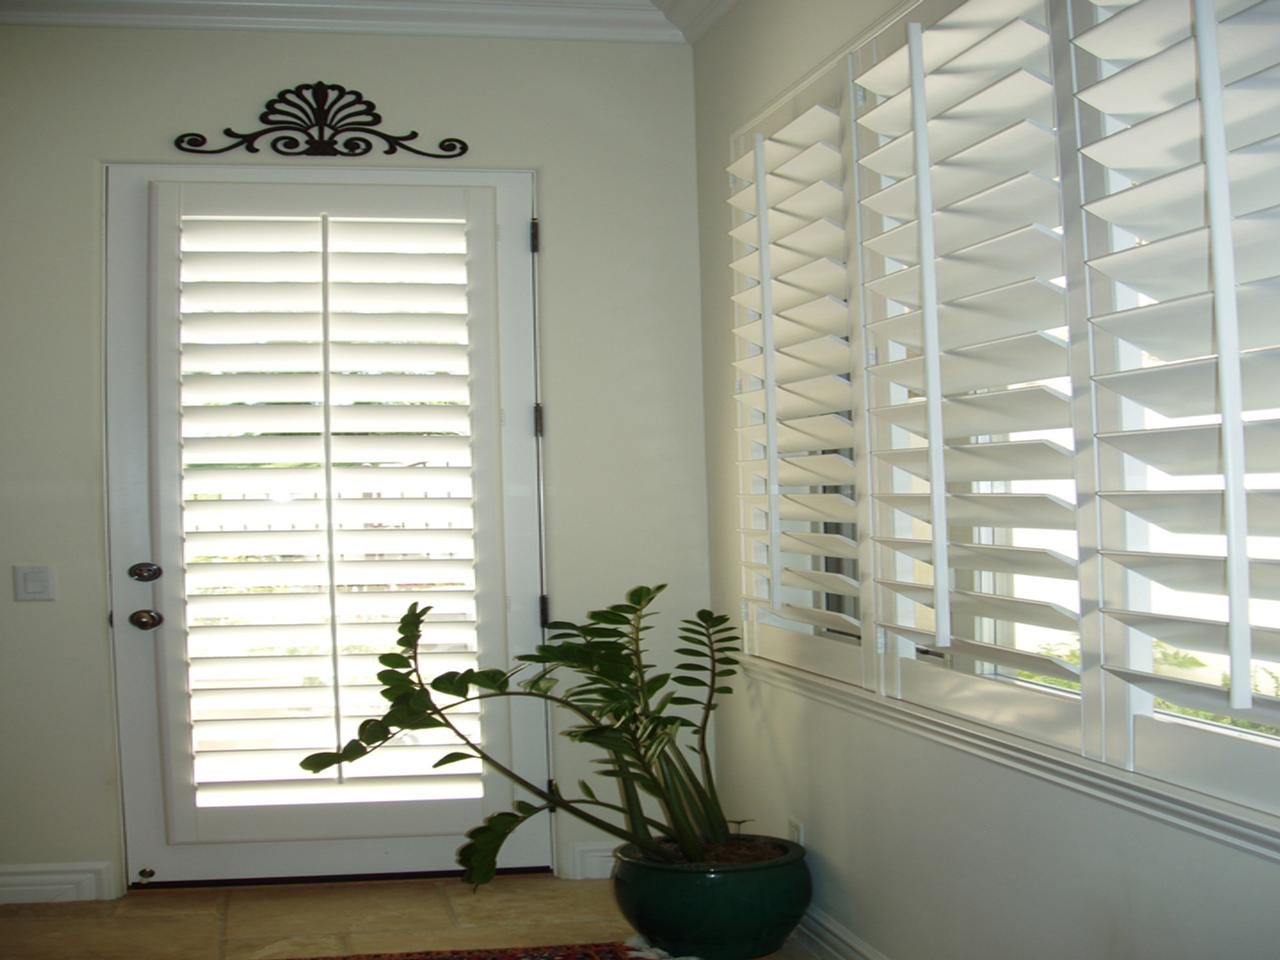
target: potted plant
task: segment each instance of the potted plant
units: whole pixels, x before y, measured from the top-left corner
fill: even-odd
[[[428,678],[419,671],[418,646],[428,608],[411,605],[399,624],[398,651],[380,656],[382,695],[390,704],[382,718],[364,720],[354,738],[339,751],[315,753],[301,762],[312,773],[369,755],[403,731],[447,727],[463,747],[438,760],[436,767],[477,757],[521,787],[534,801],[519,800],[512,811],[493,814],[469,833],[457,856],[466,882],[479,885],[493,878],[501,845],[516,827],[542,811],[561,810],[624,841],[615,853],[614,890],[623,914],[650,943],[675,955],[694,955],[710,960],[744,960],[776,951],[801,918],[810,898],[810,882],[802,848],[786,840],[735,833],[724,812],[715,785],[708,743],[709,725],[719,697],[729,693],[740,639],[726,617],[704,609],[680,624],[675,652],[683,658],[670,673],[658,673],[648,661],[645,645],[653,603],[666,586],[632,588],[624,602],[588,614],[585,623],[553,622],[549,639],[511,669],[452,671]],[[617,781],[618,801],[601,799],[585,781],[579,783],[580,796],[568,797],[557,784],[532,784],[498,761],[455,724],[451,713],[466,705],[502,697],[533,697],[568,713],[575,722],[564,735],[601,749],[600,773]]]

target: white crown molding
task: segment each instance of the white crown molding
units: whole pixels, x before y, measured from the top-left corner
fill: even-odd
[[[672,23],[676,25],[689,43],[694,43],[718,20],[734,6],[737,0],[653,0],[654,5],[660,9]]]
[[[650,0],[113,0],[0,0],[0,23],[29,25],[158,28],[264,29],[331,32],[684,43],[684,35]]]

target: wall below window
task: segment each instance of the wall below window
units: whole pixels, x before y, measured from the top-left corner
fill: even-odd
[[[721,787],[732,817],[753,818],[751,829],[786,836],[789,821],[803,825],[816,878],[815,915],[839,942],[886,960],[1120,960],[1275,956],[1280,933],[1274,893],[1280,883],[1280,864],[886,722],[876,711],[846,710],[807,694],[796,683],[773,683],[759,674],[746,678],[719,716]],[[860,4],[823,0],[800,4],[741,0],[695,46],[700,225],[703,270],[704,382],[709,459],[713,605],[735,610],[740,592],[732,325],[727,165],[731,138],[804,78],[900,4],[879,0]]]
[[[202,131],[218,144],[223,126],[250,131],[265,101],[284,88],[318,79],[360,89],[377,104],[389,133],[418,129],[425,143],[456,135],[471,143],[466,159],[448,162],[376,155],[353,161],[311,161],[319,165],[470,167],[536,170],[544,253],[540,264],[549,578],[553,616],[571,618],[620,596],[634,583],[670,581],[669,619],[706,603],[707,575],[690,49],[677,45],[423,38],[265,32],[0,28],[0,83],[14,94],[0,103],[0,213],[6,226],[0,245],[0,290],[4,290],[0,383],[0,724],[7,733],[0,745],[0,865],[123,863],[105,557],[103,466],[103,165],[108,162],[300,163],[267,153],[201,160],[173,149],[176,134]],[[14,603],[7,583],[12,564],[44,564],[54,568],[57,599],[50,603]],[[588,771],[587,760],[556,744],[555,776],[571,784]],[[601,840],[566,821],[557,835],[562,864],[577,844]]]

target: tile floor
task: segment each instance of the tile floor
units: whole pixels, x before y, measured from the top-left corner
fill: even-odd
[[[418,950],[502,947],[625,940],[633,934],[614,906],[608,881],[571,881],[540,875],[501,877],[475,892],[457,880],[418,880],[131,891],[123,900],[0,905],[0,959],[5,960],[262,960]],[[810,955],[790,944],[772,960],[803,960]]]

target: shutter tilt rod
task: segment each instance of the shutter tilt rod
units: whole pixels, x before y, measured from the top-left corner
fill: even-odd
[[[1228,649],[1230,664],[1230,706],[1236,710],[1252,707],[1251,634],[1249,611],[1250,574],[1247,547],[1248,530],[1241,363],[1236,293],[1236,278],[1221,75],[1217,42],[1217,17],[1214,0],[1194,0],[1194,27],[1204,156],[1215,345],[1218,358],[1218,399],[1221,416],[1221,444],[1224,485],[1224,519],[1227,537]]]
[[[776,381],[773,328],[773,319],[767,179],[764,136],[758,132],[754,137],[755,191],[761,301],[760,310],[762,329],[764,412],[766,432],[766,486],[768,502],[769,603],[772,610],[781,609],[780,501],[776,407]]]
[[[933,216],[934,210],[931,186],[924,76],[922,29],[920,23],[908,23],[908,40],[918,235],[925,377],[932,536],[932,559],[934,586],[935,646],[949,647],[951,638],[950,589],[945,463],[945,437],[943,429],[937,282]]]

